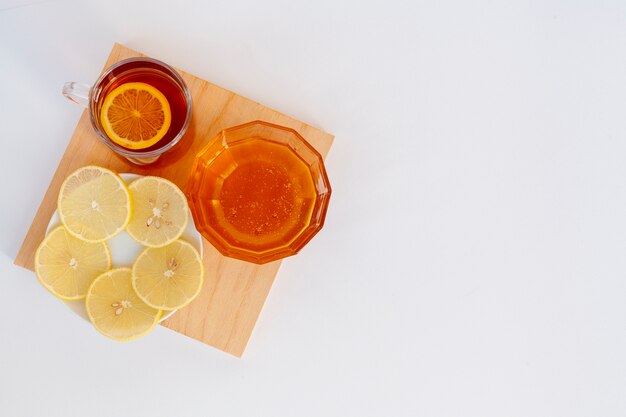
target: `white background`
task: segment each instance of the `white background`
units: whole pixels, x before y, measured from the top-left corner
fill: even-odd
[[[626,404],[626,3],[622,1],[337,1],[104,1],[2,2],[0,14],[0,344],[0,416],[36,416],[420,416],[434,417],[625,416]],[[241,360],[162,328],[142,340],[126,344],[110,342],[76,317],[38,284],[33,274],[11,264],[82,110],[60,95],[64,81],[93,82],[116,40],[337,135],[326,163],[334,192],[325,228],[300,255],[285,261]]]

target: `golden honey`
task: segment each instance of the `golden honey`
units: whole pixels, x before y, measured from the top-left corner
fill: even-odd
[[[208,207],[207,226],[221,234],[236,239],[245,248],[253,250],[264,250],[289,243],[297,233],[308,225],[316,199],[316,191],[307,165],[289,147],[259,138],[250,138],[226,149],[213,161],[210,168],[205,172],[204,187],[199,191],[198,198]]]
[[[293,255],[303,248],[323,226],[331,191],[321,155],[296,130],[262,121],[255,121],[223,130],[198,153],[186,189],[186,193],[197,229],[222,255],[261,264]]]

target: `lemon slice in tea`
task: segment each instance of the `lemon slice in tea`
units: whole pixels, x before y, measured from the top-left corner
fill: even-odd
[[[147,248],[137,257],[132,269],[132,284],[138,296],[147,304],[155,308],[166,310],[178,309],[188,304],[198,295],[203,283],[204,269],[200,255],[192,245],[182,240],[177,240],[167,246],[158,248]]]
[[[87,294],[86,303],[87,313],[91,322],[100,333],[112,339],[120,341],[129,341],[145,335],[154,329],[161,315],[161,311],[145,304],[134,291],[131,284],[131,268],[117,268],[104,273],[97,277],[90,286]]]
[[[35,274],[43,286],[56,296],[65,300],[75,300],[84,298],[91,283],[97,276],[111,268],[111,257],[108,246],[105,242],[92,243],[83,241],[69,234],[62,225],[49,232],[36,251],[35,260]]]
[[[128,234],[136,241],[146,246],[153,247],[159,247],[167,245],[180,237],[187,226],[189,219],[189,210],[186,198],[180,189],[173,183],[163,178],[147,176],[133,181],[129,186],[134,208],[133,217],[127,227]]]
[[[135,150],[147,148],[155,144],[165,136],[171,124],[171,111],[169,103],[165,95],[152,85],[140,82],[132,82],[122,84],[108,93],[104,100],[100,114],[100,120],[103,130],[112,141],[123,147]]]
[[[130,220],[131,212],[130,194],[123,180],[115,173],[107,169],[96,166],[87,166],[77,170],[68,176],[61,186],[58,198],[58,216],[68,232],[80,239],[91,242],[99,242],[110,238],[116,235],[124,229]]]

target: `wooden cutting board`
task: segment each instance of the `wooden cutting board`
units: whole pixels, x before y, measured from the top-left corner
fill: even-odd
[[[156,175],[170,179],[180,187],[185,188],[195,154],[222,129],[254,120],[262,120],[293,128],[305,138],[325,157],[335,139],[332,135],[192,75],[179,71],[189,88],[193,99],[193,116],[188,131],[178,145],[154,164],[144,167],[132,165],[125,159],[118,156],[99,140],[92,128],[87,111],[83,113],[15,260],[15,264],[33,271],[34,254],[45,233],[48,222],[56,207],[56,200],[61,183],[66,176],[79,167],[91,164],[107,167],[117,172],[129,172],[144,175]],[[203,244],[206,274],[203,288],[199,296],[190,304],[161,324],[166,327],[239,357],[243,354],[257,319],[280,267],[281,261],[276,261],[262,266],[224,257],[204,239]],[[109,56],[104,68],[126,58],[145,55],[116,43]]]

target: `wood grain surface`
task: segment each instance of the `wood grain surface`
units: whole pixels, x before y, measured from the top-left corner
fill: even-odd
[[[193,99],[193,115],[189,129],[177,146],[154,164],[144,167],[136,166],[114,153],[100,141],[91,126],[88,113],[84,111],[82,115],[15,260],[16,265],[33,270],[34,252],[44,236],[47,224],[56,207],[56,200],[61,183],[66,176],[79,167],[91,164],[107,167],[117,172],[157,175],[170,179],[184,190],[195,154],[222,129],[254,120],[262,120],[294,128],[325,157],[333,142],[333,136],[320,130],[192,75],[179,71],[189,88]],[[257,319],[279,269],[281,261],[258,265],[224,257],[204,239],[203,244],[204,252],[203,259],[206,269],[205,283],[199,296],[190,304],[161,324],[166,327],[239,357],[243,354]],[[103,69],[122,59],[144,55],[119,44],[115,44]]]

